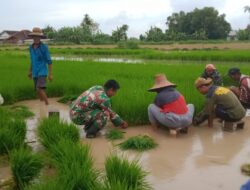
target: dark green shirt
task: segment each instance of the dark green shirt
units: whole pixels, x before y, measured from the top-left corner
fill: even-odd
[[[235,119],[240,119],[244,117],[246,112],[244,108],[238,99],[235,94],[228,89],[223,87],[211,86],[213,87],[210,87],[209,91],[206,97],[206,102],[205,107],[201,113],[197,115],[209,115],[213,114],[214,110],[214,107],[218,105],[224,110],[225,110],[230,117],[230,118]]]

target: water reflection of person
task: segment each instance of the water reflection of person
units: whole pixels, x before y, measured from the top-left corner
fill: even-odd
[[[248,140],[250,133],[250,129],[246,128],[242,131],[236,131],[233,133],[223,132],[220,128],[221,123],[215,123],[215,130],[206,130],[208,128],[203,128],[204,130],[200,130],[199,133],[200,141],[202,149],[202,153],[198,156],[196,158],[196,166],[199,167],[205,167],[214,163],[219,163],[217,164],[225,165],[229,164],[236,155],[241,151],[244,146],[245,142]],[[250,122],[246,121],[246,124]],[[214,137],[219,137],[220,138],[216,138]]]

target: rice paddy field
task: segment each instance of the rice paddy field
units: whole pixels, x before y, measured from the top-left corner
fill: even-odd
[[[53,82],[48,84],[47,92],[50,97],[69,96],[76,96],[93,85],[102,85],[107,79],[115,79],[120,82],[121,89],[115,98],[113,98],[113,108],[124,118],[132,124],[144,124],[148,122],[147,117],[147,107],[149,103],[153,101],[154,93],[148,93],[147,89],[153,85],[153,78],[156,73],[165,73],[168,79],[178,85],[178,90],[183,93],[188,103],[193,103],[199,111],[203,102],[203,97],[194,89],[194,81],[202,72],[206,63],[214,63],[224,78],[224,85],[229,85],[234,84],[226,76],[227,70],[231,67],[236,66],[240,67],[243,73],[250,74],[249,66],[250,56],[249,52],[245,50],[238,50],[186,51],[171,51],[169,52],[146,49],[130,50],[116,49],[51,49],[52,56],[76,57],[81,58],[80,61],[70,60],[53,60]],[[23,50],[9,50],[5,51],[0,51],[0,93],[4,96],[6,105],[18,101],[28,99],[35,99],[35,94],[33,88],[33,82],[28,79],[27,75],[30,62],[28,52]],[[116,62],[115,58],[137,59],[141,60],[140,64],[125,64],[121,62]],[[114,61],[110,62],[98,62],[94,57],[114,57]]]
[[[50,49],[53,60],[53,81],[48,83],[47,93],[49,97],[62,97],[61,102],[68,103],[88,88],[94,85],[103,85],[107,79],[116,79],[120,84],[121,88],[116,96],[112,98],[112,107],[123,118],[128,121],[132,131],[137,131],[132,135],[128,135],[124,132],[116,129],[109,129],[105,137],[98,141],[93,140],[89,144],[80,135],[80,129],[73,124],[54,118],[38,121],[36,117],[37,113],[32,113],[26,106],[13,106],[14,103],[25,100],[32,100],[36,98],[32,80],[27,78],[30,61],[27,49],[12,49],[4,47],[0,49],[0,93],[4,97],[5,105],[0,107],[0,170],[2,165],[8,165],[10,175],[8,181],[2,181],[0,172],[0,189],[27,190],[48,190],[52,189],[79,190],[147,190],[151,189],[164,190],[162,183],[173,189],[181,189],[168,177],[187,164],[187,171],[196,173],[191,169],[192,161],[198,155],[197,162],[198,167],[202,168],[205,162],[219,168],[220,162],[223,166],[230,164],[244,164],[240,162],[246,159],[233,159],[233,155],[239,155],[247,157],[247,152],[246,148],[249,144],[247,135],[250,131],[247,129],[245,134],[238,133],[231,137],[227,135],[223,136],[221,131],[216,129],[215,132],[196,129],[194,131],[201,134],[197,135],[193,133],[181,139],[171,139],[167,141],[168,135],[153,135],[146,129],[134,126],[149,124],[147,114],[147,107],[154,99],[155,94],[147,91],[154,83],[154,75],[158,73],[165,73],[168,79],[177,85],[177,89],[185,96],[187,102],[195,105],[196,111],[200,111],[204,103],[204,97],[198,93],[194,86],[194,81],[203,71],[206,63],[213,63],[222,76],[224,86],[230,86],[236,84],[225,75],[230,67],[240,67],[242,73],[250,75],[250,55],[248,49],[232,49],[174,50],[168,51],[164,50],[146,49],[88,48],[65,48],[55,47]],[[27,141],[28,126],[30,117],[36,118],[31,121],[35,121],[37,140],[42,147],[38,150],[34,150]],[[132,149],[136,154],[143,155],[142,159],[149,160],[146,165],[140,163],[138,156],[131,158],[121,153],[130,151],[126,149]],[[198,152],[202,155],[200,146],[204,148],[205,155],[200,162]],[[117,147],[119,151],[111,151],[107,149],[110,145]],[[101,157],[101,167],[96,167],[95,161]],[[227,143],[215,144],[222,138],[226,139]],[[158,171],[166,170],[168,174],[161,176]],[[245,145],[243,154],[237,150],[241,150],[241,146]],[[226,146],[230,146],[223,156],[223,150]],[[159,183],[151,184],[155,177]],[[211,168],[206,170],[209,174],[213,173]],[[223,186],[230,187],[219,183],[217,189]],[[158,167],[146,170],[151,165]],[[183,166],[176,165],[175,160]],[[237,146],[231,143],[238,141]],[[182,157],[188,157],[185,162]],[[231,186],[238,187],[238,183]],[[217,171],[223,172],[220,167]],[[178,147],[176,151],[172,147]],[[162,149],[163,143],[166,148]],[[228,159],[234,160],[229,163]],[[168,181],[162,180],[167,177]],[[107,151],[102,155],[104,149]],[[183,179],[180,175],[178,179]],[[211,136],[212,140],[207,136]]]

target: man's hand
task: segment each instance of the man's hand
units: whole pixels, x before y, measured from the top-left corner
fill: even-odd
[[[32,74],[33,73],[29,72],[28,77],[31,81],[32,78]]]
[[[50,82],[54,79],[53,78],[52,74],[49,74],[48,79]]]
[[[128,127],[128,123],[125,121],[123,121],[121,125],[121,128],[126,129]]]

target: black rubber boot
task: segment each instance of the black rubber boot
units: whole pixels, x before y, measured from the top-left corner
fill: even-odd
[[[86,138],[95,138],[100,129],[97,127],[93,125],[87,128],[89,129],[86,129]]]

